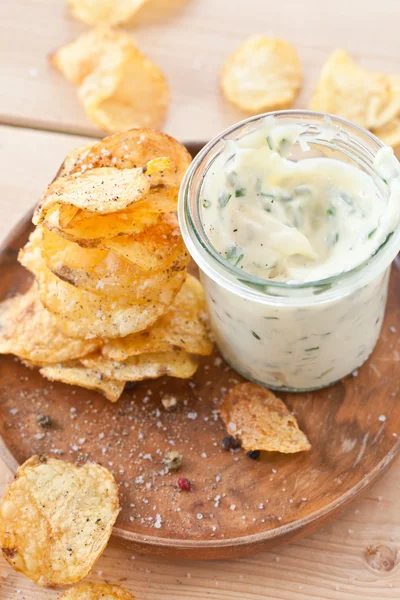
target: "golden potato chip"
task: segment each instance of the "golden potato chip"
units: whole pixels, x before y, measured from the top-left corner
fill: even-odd
[[[133,235],[121,235],[115,238],[104,240],[100,247],[107,248],[133,265],[145,271],[165,270],[171,267],[173,271],[183,270],[190,261],[190,256],[185,247],[176,216],[173,214],[166,214],[158,223],[139,234]]]
[[[66,591],[58,600],[135,600],[135,597],[125,589],[119,586],[105,583],[84,583],[73,587]]]
[[[28,265],[27,253],[34,252],[35,248],[41,249],[44,261],[49,270],[61,280],[74,286],[95,293],[120,299],[143,302],[164,296],[164,286],[168,286],[175,279],[179,272],[183,272],[189,261],[189,256],[186,250],[178,228],[179,237],[175,243],[171,240],[170,255],[164,254],[161,245],[159,254],[149,255],[146,240],[135,245],[136,251],[135,264],[111,250],[103,250],[96,248],[85,248],[65,239],[43,227],[39,226],[31,237],[27,252],[21,251],[21,259],[24,265]],[[36,262],[32,267],[35,273],[40,269],[40,263]],[[164,230],[172,231],[173,224],[169,229],[165,228],[158,233],[161,238]],[[156,246],[153,252],[157,252]]]
[[[189,274],[186,280],[167,313],[160,318],[155,324],[145,331],[133,334],[106,342],[102,350],[103,355],[112,360],[122,361],[132,356],[153,352],[165,352],[180,348],[191,354],[206,355],[211,354],[213,345],[208,336],[207,327],[204,320],[205,312],[205,306],[204,293],[200,282]]]
[[[123,170],[112,168],[99,168],[77,175],[71,175],[56,179],[48,188],[43,198],[36,209],[33,221],[36,225],[43,221],[47,215],[63,205],[68,205],[86,210],[93,213],[104,214],[117,212],[126,208],[130,205],[143,199],[149,190],[149,180],[143,173],[142,169],[127,169]]]
[[[125,211],[118,213],[113,213],[106,215],[95,215],[86,211],[79,211],[68,223],[66,227],[64,218],[64,225],[60,213],[60,208],[45,217],[44,224],[46,228],[57,233],[61,236],[69,240],[77,243],[83,247],[95,247],[101,245],[103,240],[126,234],[137,234],[154,225],[161,217],[161,212],[150,212],[145,204],[144,206],[138,206],[135,211],[129,212]]]
[[[299,428],[296,420],[284,403],[269,390],[255,384],[247,382],[234,386],[225,397],[220,410],[221,417],[229,434],[239,439],[245,451],[258,450],[274,451],[284,453],[292,453],[309,450],[311,446],[306,436]]]
[[[93,142],[80,146],[71,151],[66,157],[63,162],[56,176],[56,178],[71,174],[75,170],[78,163],[83,160],[90,150],[94,144]]]
[[[322,69],[319,81],[311,99],[310,106],[311,110],[331,113],[348,119],[368,129],[373,129],[383,126],[400,113],[400,92],[399,77],[383,75],[362,69],[353,62],[344,50],[338,49],[331,54]]]
[[[80,581],[88,574],[107,544],[119,511],[118,490],[116,482],[108,470],[98,464],[86,464],[79,467],[74,464],[52,458],[33,456],[18,469],[17,478],[9,484],[0,505],[0,544],[5,558],[13,568],[41,586],[64,586]]]
[[[96,340],[87,341],[70,338],[66,336],[57,328],[55,319],[43,306],[40,301],[37,286],[35,282],[27,293],[19,295],[7,300],[0,304],[0,354],[13,354],[36,365],[50,364],[82,357],[96,350],[101,346],[101,342]]]
[[[155,157],[162,156],[168,157],[170,161],[170,167],[164,174],[167,185],[178,187],[191,161],[191,156],[184,146],[167,134],[155,130],[143,129],[133,129],[107,137],[93,145],[89,152],[79,157],[72,172],[77,172],[100,167],[135,168],[142,167]]]
[[[78,95],[88,116],[95,124],[112,133],[134,127],[160,127],[165,118],[169,102],[169,91],[167,81],[161,70],[149,59],[138,50],[131,36],[117,29],[105,28],[98,28],[81,35],[77,40],[61,48],[52,56],[51,61],[66,77],[78,86]]]
[[[70,284],[63,281],[48,269],[43,259],[40,246],[40,231],[36,230],[31,236],[30,241],[20,252],[19,257],[20,263],[34,274],[38,282],[40,299],[43,305],[54,315],[58,327],[68,336],[85,339],[122,337],[131,333],[145,329],[151,325],[166,311],[181,287],[186,277],[185,271],[174,273],[169,271],[164,275],[165,281],[162,287],[147,292],[139,289],[136,293],[144,295],[142,300],[132,297],[119,298],[90,292],[84,289],[79,289]],[[156,299],[152,298],[152,294],[156,294]]]
[[[383,143],[394,148],[395,151],[398,152],[400,148],[400,116],[399,116],[383,126],[372,130],[375,135],[382,140]]]
[[[129,21],[146,0],[68,0],[71,11],[75,18],[89,25],[115,25]]]
[[[93,369],[101,373],[106,377],[125,382],[130,381],[139,381],[156,378],[166,375],[173,377],[186,379],[191,377],[197,371],[198,363],[194,357],[182,350],[177,350],[168,352],[157,352],[128,357],[124,362],[119,362],[108,359],[100,354],[94,354],[81,360],[82,364],[88,368]]]
[[[302,75],[301,65],[295,48],[286,41],[259,35],[248,39],[230,56],[226,59],[221,72],[221,85],[223,93],[230,102],[247,113],[254,114],[291,107],[301,87]]]
[[[47,366],[40,369],[41,375],[52,381],[58,381],[66,384],[79,386],[90,390],[94,390],[99,392],[112,402],[116,402],[122,394],[124,389],[124,382],[105,377],[102,373],[93,369],[87,368],[79,364],[69,363],[59,363],[61,364]]]

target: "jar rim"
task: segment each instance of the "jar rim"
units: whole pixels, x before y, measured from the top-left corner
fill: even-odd
[[[400,248],[400,229],[395,230],[388,235],[383,243],[366,260],[350,269],[322,279],[304,282],[285,282],[266,279],[246,272],[233,265],[213,247],[200,222],[201,232],[196,226],[190,201],[191,184],[194,176],[202,167],[203,162],[217,145],[239,130],[249,125],[262,121],[267,117],[303,119],[311,126],[310,120],[319,121],[321,125],[324,121],[337,128],[341,131],[345,127],[345,133],[352,132],[373,143],[377,151],[385,146],[375,135],[361,127],[345,119],[331,114],[305,110],[292,109],[260,114],[245,119],[229,127],[216,136],[201,149],[189,167],[182,182],[179,195],[179,220],[186,244],[190,240],[191,250],[201,251],[218,264],[225,274],[236,279],[236,283],[248,284],[256,292],[258,288],[263,297],[262,288],[266,287],[274,289],[278,292],[284,290],[306,290],[330,288],[336,282],[349,282],[370,266],[382,263],[381,272],[393,261]],[[372,164],[375,153],[361,146],[360,142],[354,141],[364,154],[366,159]],[[196,200],[196,210],[200,209],[199,204]],[[348,151],[342,153],[352,156]],[[214,271],[213,266],[209,267]]]

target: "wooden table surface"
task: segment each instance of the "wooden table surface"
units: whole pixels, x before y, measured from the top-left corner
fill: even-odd
[[[322,0],[288,0],[281,2],[267,0],[151,0],[130,27],[141,48],[163,68],[171,84],[172,104],[165,130],[182,140],[207,139],[243,116],[223,101],[218,91],[218,73],[222,59],[246,35],[262,32],[286,38],[298,47],[305,74],[305,84],[297,105],[305,107],[323,61],[332,49],[342,46],[367,67],[400,73],[400,39],[398,33],[400,6],[399,0],[382,0],[374,14],[362,0],[336,0],[328,3]],[[134,555],[112,541],[94,569],[90,579],[120,582],[132,591],[139,600],[226,600],[260,600],[266,598],[277,600],[335,599],[348,600],[400,598],[400,568],[397,553],[400,548],[400,462],[399,458],[385,477],[341,516],[308,538],[270,552],[239,560],[210,563],[164,560]],[[2,0],[0,8],[0,240],[38,198],[67,152],[87,139],[79,136],[100,136],[101,132],[88,121],[76,98],[74,89],[47,65],[47,56],[53,49],[84,31],[86,27],[71,18],[63,0]],[[0,600],[55,600],[61,592],[39,589],[13,570],[0,557]],[[0,494],[10,475],[0,463]]]

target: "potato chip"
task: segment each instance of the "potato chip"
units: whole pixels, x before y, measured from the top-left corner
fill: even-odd
[[[132,129],[105,138],[94,144],[87,154],[82,154],[78,159],[72,172],[77,172],[100,167],[133,168],[142,167],[155,157],[160,156],[165,156],[169,158],[171,164],[164,176],[168,185],[178,187],[191,161],[191,156],[184,146],[167,134],[149,129]]]
[[[199,281],[189,274],[186,280],[167,313],[160,318],[155,324],[145,331],[106,342],[102,350],[103,355],[113,360],[122,361],[132,356],[153,352],[165,352],[180,348],[191,354],[206,355],[211,354],[213,345],[208,335],[207,327],[204,320],[205,312],[204,292]]]
[[[95,354],[82,359],[82,364],[88,368],[93,369],[101,373],[106,377],[125,382],[130,381],[139,381],[156,378],[166,375],[173,377],[186,379],[191,377],[197,371],[198,363],[194,357],[182,350],[177,350],[169,352],[157,352],[128,357],[124,362],[119,362],[108,359],[100,354]]]
[[[144,291],[137,289],[137,294],[143,294],[143,299],[139,302],[137,297],[120,298],[90,292],[86,290],[77,288],[72,285],[61,280],[46,267],[40,250],[40,231],[36,230],[31,236],[30,241],[20,252],[19,257],[20,263],[34,274],[38,282],[40,299],[43,305],[54,315],[58,327],[68,336],[85,339],[122,337],[131,333],[143,330],[150,326],[166,311],[181,287],[186,277],[185,271],[174,273],[169,272],[164,275],[165,279],[164,285],[160,289]],[[151,292],[157,295],[157,299],[153,298]]]
[[[146,0],[68,0],[71,11],[75,18],[89,25],[115,25],[129,21]]]
[[[93,213],[104,214],[117,212],[126,208],[130,205],[143,199],[149,190],[149,180],[143,173],[142,169],[128,169],[122,170],[109,167],[96,169],[77,175],[71,175],[56,179],[48,188],[43,198],[36,209],[33,221],[36,225],[43,221],[47,215],[63,205],[68,205],[86,210]]]
[[[28,292],[23,295],[19,295],[7,300],[0,304],[0,354],[13,354],[36,365],[50,364],[82,357],[96,350],[101,346],[101,342],[96,340],[87,341],[70,338],[58,330],[54,317],[44,308],[40,301],[37,285],[34,283]]]
[[[59,49],[51,58],[52,64],[57,68],[70,80],[78,86],[78,95],[89,118],[98,126],[112,133],[134,127],[160,127],[165,118],[169,102],[169,91],[167,81],[161,70],[149,59],[140,52],[129,35],[119,30],[108,28],[97,28],[82,35],[75,41]]]
[[[150,299],[156,299],[164,296],[164,287],[169,285],[177,277],[181,281],[179,273],[184,271],[189,261],[189,257],[179,232],[179,237],[175,243],[171,240],[171,255],[163,254],[161,246],[159,255],[150,256],[147,252],[146,240],[135,245],[137,253],[135,264],[111,250],[103,250],[96,248],[84,248],[59,236],[55,233],[39,226],[31,237],[27,252],[21,252],[21,259],[24,265],[28,267],[28,261],[35,273],[41,269],[39,261],[34,263],[29,259],[29,252],[34,252],[36,247],[41,250],[45,264],[51,272],[64,282],[91,292],[112,297],[116,300],[120,299],[124,302],[146,302]],[[156,266],[157,270],[150,268]]]
[[[139,234],[133,235],[123,235],[110,239],[104,241],[101,245],[102,248],[107,248],[133,265],[145,271],[165,270],[170,268],[174,271],[182,270],[188,265],[190,258],[183,241],[177,219],[174,214],[166,214],[158,223]]]
[[[94,215],[85,211],[80,211],[69,221],[66,227],[60,215],[60,209],[66,207],[61,207],[45,218],[44,223],[46,228],[57,233],[61,236],[69,240],[77,243],[83,247],[95,247],[101,244],[104,239],[114,238],[119,235],[140,233],[149,227],[153,226],[161,217],[161,212],[150,212],[145,204],[144,206],[138,206],[132,213],[127,211],[105,215]]]
[[[9,484],[0,505],[0,544],[5,558],[13,568],[41,586],[64,586],[80,581],[88,574],[107,544],[119,511],[118,490],[116,482],[110,472],[102,466],[89,463],[79,467],[74,464],[52,458],[32,456],[18,470],[16,479]]]
[[[102,373],[93,369],[87,368],[79,364],[69,363],[59,363],[61,364],[47,366],[40,369],[41,375],[52,381],[56,381],[71,385],[76,385],[90,390],[94,390],[101,393],[111,402],[116,402],[122,394],[124,389],[124,382],[105,377]]]
[[[286,41],[259,35],[248,39],[230,56],[226,60],[221,71],[221,87],[226,98],[233,104],[247,113],[254,114],[291,107],[301,86],[302,78],[301,65],[295,48]]]
[[[125,589],[119,586],[105,583],[84,583],[73,587],[66,591],[58,600],[135,600],[135,597]]]
[[[95,142],[92,142],[87,144],[80,146],[71,151],[66,157],[63,162],[56,176],[56,178],[71,174],[85,157],[93,146]]]
[[[399,152],[400,148],[400,116],[383,126],[372,130],[375,135],[382,140],[383,143],[389,146],[393,147],[396,152]]]
[[[400,94],[399,77],[383,75],[362,69],[353,62],[344,50],[338,49],[331,54],[322,69],[319,81],[311,99],[310,106],[311,110],[326,112],[340,116],[352,121],[368,129],[373,129],[383,126],[400,113]]]
[[[227,428],[228,433],[239,439],[245,451],[258,450],[274,451],[284,453],[292,453],[309,450],[311,446],[306,436],[299,428],[296,420],[284,403],[269,390],[255,384],[247,382],[234,386],[225,397],[220,410],[221,417]]]

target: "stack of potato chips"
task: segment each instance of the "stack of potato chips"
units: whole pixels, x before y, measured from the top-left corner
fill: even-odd
[[[190,258],[183,242],[175,213],[180,181],[191,159],[186,149],[171,137],[151,130],[131,130],[105,139],[91,146],[76,150],[67,157],[57,177],[47,190],[34,215],[35,229],[19,257],[21,263],[34,274],[35,282],[26,294],[7,300],[0,305],[0,353],[13,353],[29,365],[39,366],[44,377],[101,391],[113,402],[119,398],[126,382],[168,375],[184,378],[192,376],[198,365],[195,355],[209,355],[212,350],[205,321],[204,297],[200,282],[185,272]]]

